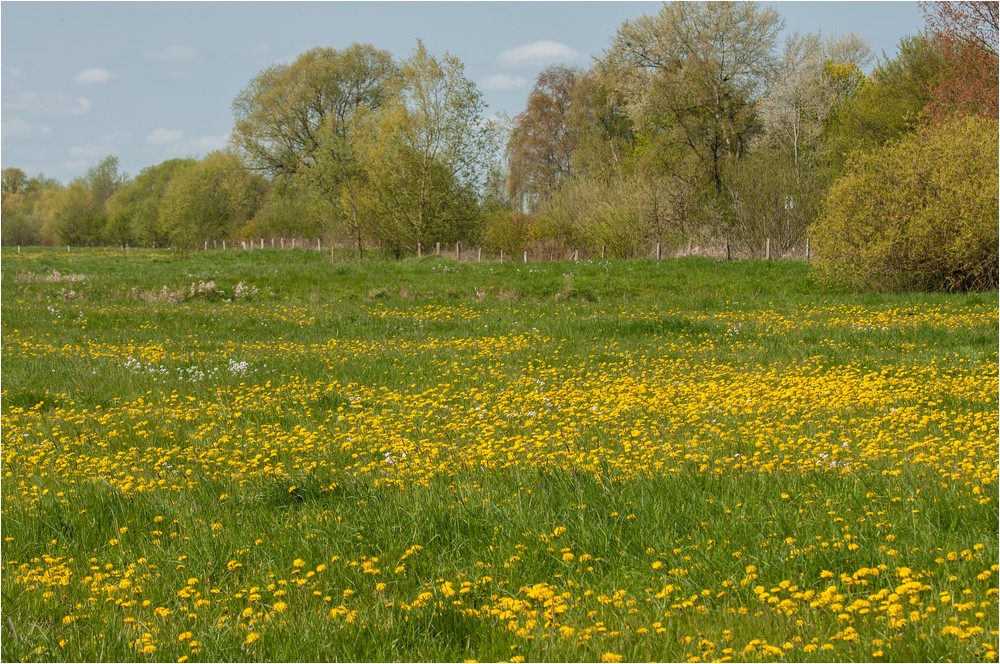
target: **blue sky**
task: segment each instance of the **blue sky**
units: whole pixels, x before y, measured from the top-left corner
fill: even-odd
[[[478,84],[492,113],[518,114],[538,73],[551,63],[586,67],[605,50],[623,21],[659,11],[657,2],[20,2],[6,0],[0,5],[0,117],[2,124],[0,159],[3,168],[17,166],[32,176],[42,173],[66,183],[109,154],[118,155],[123,170],[133,176],[144,168],[174,157],[199,157],[224,146],[232,125],[231,101],[259,71],[274,63],[293,60],[297,55],[315,46],[345,47],[354,42],[370,43],[405,58],[420,37],[432,54],[453,53],[465,63],[466,75]],[[916,2],[771,2],[785,20],[785,31],[818,32],[828,36],[855,32],[868,39],[875,53],[893,57],[900,38],[920,32],[925,24]]]

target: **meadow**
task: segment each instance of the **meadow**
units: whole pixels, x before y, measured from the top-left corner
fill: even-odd
[[[444,260],[352,261],[319,251],[171,252],[5,248],[2,261],[2,660],[18,661],[998,661],[998,294],[924,295],[851,294],[818,286],[807,263],[694,259],[483,264]]]

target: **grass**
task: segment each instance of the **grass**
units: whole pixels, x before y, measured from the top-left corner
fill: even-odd
[[[342,261],[318,251],[173,253],[36,250],[2,254],[3,661],[461,661],[735,660],[740,661],[996,661],[998,649],[997,425],[997,294],[865,296],[824,289],[804,263],[699,260],[478,264],[429,259],[394,262]]]

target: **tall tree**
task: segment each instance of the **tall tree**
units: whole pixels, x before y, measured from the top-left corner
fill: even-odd
[[[824,128],[831,110],[844,99],[855,94],[864,80],[862,69],[871,61],[871,54],[866,42],[861,37],[852,34],[836,39],[824,41],[818,35],[793,33],[788,39],[775,71],[775,76],[759,103],[759,113],[768,141],[788,150],[797,171],[805,149],[814,147]]]
[[[828,118],[826,133],[830,148],[838,160],[843,162],[851,151],[872,149],[914,131],[925,119],[925,109],[931,99],[931,90],[939,83],[945,61],[924,36],[902,38],[895,58],[879,62],[870,76],[858,88],[855,94],[843,97],[833,108]]]
[[[184,171],[198,163],[192,159],[172,159],[142,170],[134,179],[115,192],[107,202],[108,221],[104,231],[105,240],[118,244],[137,243],[149,246],[158,244],[162,246],[168,243],[169,235],[161,220],[161,204],[169,184]]]
[[[636,137],[634,124],[628,113],[627,98],[617,80],[613,65],[608,59],[604,59],[578,78],[573,90],[567,120],[572,128],[575,141],[572,158],[574,171],[582,176],[597,178],[608,184],[613,177],[622,177],[626,171],[627,162],[635,149]]]
[[[249,166],[286,183],[293,176],[318,189],[340,212],[360,252],[363,244],[363,222],[360,217],[358,195],[364,171],[358,164],[353,133],[357,116],[380,109],[394,94],[398,72],[390,54],[369,45],[354,44],[346,49],[317,48],[300,55],[291,65],[277,65],[263,71],[238,95],[233,104],[236,121],[231,141]]]
[[[569,120],[574,88],[579,74],[577,70],[560,66],[553,66],[541,71],[529,95],[525,110],[514,118],[514,126],[507,145],[511,196],[522,203],[522,207],[535,208],[540,200],[548,197],[571,172],[572,154],[576,144],[576,132]]]
[[[998,116],[998,21],[1000,17],[1000,5],[994,1],[958,1],[954,2],[925,2],[920,4],[927,22],[931,44],[944,60],[944,67],[939,81],[931,90],[931,98],[926,110],[928,115],[935,120],[974,114],[993,119]]]
[[[260,176],[247,171],[236,155],[225,152],[213,152],[197,163],[181,170],[165,189],[160,206],[160,221],[171,242],[179,248],[192,249],[207,240],[222,240],[233,237],[253,217],[263,200],[265,184]]]
[[[762,9],[754,3],[715,2],[665,3],[657,17],[644,16],[622,26],[615,37],[610,57],[627,66],[628,75],[621,78],[631,94],[630,112],[641,131],[647,134],[651,143],[659,143],[668,153],[680,147],[695,156],[716,192],[723,190],[724,164],[728,159],[742,157],[757,127],[755,105],[774,69],[776,38],[782,24],[775,9]]]
[[[401,66],[401,88],[393,103],[378,113],[368,114],[365,120],[364,161],[370,185],[367,200],[377,224],[376,232],[381,243],[396,255],[415,250],[418,243],[466,239],[475,233],[478,219],[478,199],[486,183],[491,155],[498,153],[496,124],[483,118],[485,104],[475,84],[464,75],[464,64],[457,58],[447,53],[440,59],[429,54],[419,40],[416,50]]]

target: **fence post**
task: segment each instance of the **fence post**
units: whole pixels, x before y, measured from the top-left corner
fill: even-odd
[[[770,238],[766,238],[765,253],[765,259],[770,261],[771,257],[770,242]]]
[[[502,265],[504,257],[504,252],[501,248],[500,253],[500,262]]]
[[[319,238],[317,238],[317,251],[321,251],[322,250],[321,243],[321,239]]]
[[[456,256],[456,260],[460,260],[461,255],[460,242],[456,242],[456,250],[455,248]]]
[[[810,250],[810,240],[807,236],[806,241],[806,261],[809,262],[811,257]]]
[[[224,239],[222,242],[222,250],[225,251],[226,249],[226,242]],[[154,246],[155,248],[155,245]]]
[[[656,248],[656,259],[659,260],[661,259],[661,243],[657,241]]]
[[[605,257],[606,246],[604,245],[602,245],[601,252],[601,259],[603,260]]]
[[[482,249],[480,245],[477,250],[477,262],[481,263],[482,259]]]
[[[727,261],[731,260],[731,257],[730,242],[728,237],[726,237],[725,244],[726,255],[726,259]]]
[[[440,254],[440,242],[436,242],[435,245],[435,255],[439,256]]]
[[[693,248],[693,241],[689,238],[687,255],[689,258],[692,254]]]
[[[204,251],[206,251],[207,253],[208,248],[207,250],[208,244],[208,242],[207,239],[204,243]]]
[[[19,244],[17,247],[17,253],[20,254],[21,252],[21,247]]]
[[[422,257],[422,243],[418,242],[417,245],[417,257],[420,258]]]
[[[573,261],[576,262],[578,261],[578,249],[575,249],[574,252],[573,257]]]
[[[528,254],[527,250],[525,250],[523,256],[523,261],[526,265],[528,261]]]

